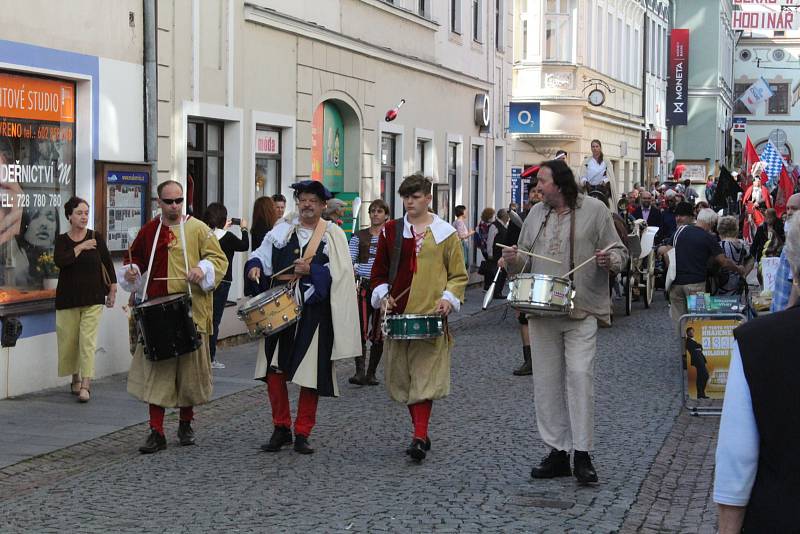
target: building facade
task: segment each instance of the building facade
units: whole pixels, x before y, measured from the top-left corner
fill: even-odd
[[[95,227],[107,236],[119,265],[130,237],[154,212],[155,185],[170,178],[186,185],[187,206],[200,218],[209,202],[223,201],[231,217],[250,218],[255,198],[282,192],[293,210],[290,185],[299,179],[319,179],[344,200],[363,199],[359,224],[366,224],[369,201],[383,197],[397,217],[404,213],[396,190],[404,176],[420,171],[434,180],[434,210],[449,221],[457,204],[467,205],[471,227],[485,206],[505,205],[510,197],[510,157],[505,111],[511,96],[512,4],[507,0],[160,0],[117,1],[112,9],[99,0],[79,0],[64,5],[34,0],[0,16],[6,31],[0,44],[1,134],[6,131],[10,148],[1,152],[0,187],[15,199],[17,183],[8,184],[8,175],[58,172],[49,189],[31,186],[26,202],[63,201],[74,192],[90,200]],[[25,258],[15,237],[5,247],[5,284],[0,297],[18,301],[0,303],[3,325],[22,322],[22,338],[0,352],[0,399],[68,382],[57,375],[53,296],[42,277],[16,277],[39,259]],[[130,361],[127,320],[120,305],[103,313],[98,346],[97,377],[127,370]],[[16,109],[16,96],[23,87],[35,89],[41,110],[25,114]],[[47,145],[13,138],[26,135],[28,125],[55,136]],[[50,208],[50,234],[64,232],[66,221],[58,206]],[[242,329],[227,308],[221,331]],[[230,299],[242,296],[241,277],[234,275]],[[403,99],[396,119],[386,122],[386,113]],[[35,219],[33,205],[12,212]],[[244,257],[235,258],[232,272],[241,273]],[[128,297],[120,291],[119,304]]]
[[[643,134],[643,149],[644,161],[642,183],[650,185],[657,181],[664,181],[668,175],[668,165],[666,159],[666,152],[669,138],[666,122],[667,60],[669,26],[669,14],[670,4],[668,0],[646,0],[646,18],[644,30],[644,43],[645,57],[644,61],[645,81],[645,123],[646,130]]]
[[[673,165],[682,164],[687,166],[683,176],[699,183],[715,171],[715,164],[728,162],[731,152],[731,133],[733,109],[733,69],[734,33],[731,27],[732,0],[674,0],[672,11],[672,29],[688,30],[689,40],[687,95],[687,125],[671,125],[670,146],[674,154],[675,161]]]
[[[569,165],[580,175],[583,161],[590,153],[591,140],[600,139],[605,157],[613,166],[617,192],[626,191],[641,180],[643,134],[645,130],[643,102],[643,50],[645,7],[642,2],[633,0],[514,0],[514,62],[511,118],[514,146],[513,167],[521,168],[552,158],[559,149],[567,150]],[[519,124],[519,110],[539,112],[539,120],[535,125]],[[588,95],[594,88],[602,91],[604,98],[589,102]]]
[[[772,141],[790,165],[796,165],[798,157],[800,130],[800,77],[797,70],[797,64],[800,57],[800,32],[792,31],[782,32],[765,31],[758,33],[745,32],[737,42],[734,63],[734,95],[736,99],[761,77],[768,83],[773,95],[769,100],[757,105],[756,109],[752,112],[740,102],[736,102],[734,109],[734,166],[739,169],[748,135],[759,154],[767,141]]]

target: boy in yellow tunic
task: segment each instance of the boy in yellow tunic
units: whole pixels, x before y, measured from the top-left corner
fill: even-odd
[[[399,314],[439,314],[447,317],[451,311],[458,311],[463,300],[468,277],[465,267],[461,243],[455,229],[436,215],[427,211],[432,198],[430,180],[419,174],[406,177],[398,191],[403,200],[407,215],[402,219],[389,221],[381,232],[376,256],[371,275],[374,287],[371,302],[374,308],[385,307],[387,311]],[[450,353],[454,342],[446,330],[444,335],[434,339],[414,340],[385,340],[386,359],[385,380],[391,398],[408,406],[414,428],[413,440],[406,453],[418,462],[425,458],[430,446],[427,429],[433,401],[448,396],[450,388]]]

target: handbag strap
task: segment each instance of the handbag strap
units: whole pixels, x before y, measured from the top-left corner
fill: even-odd
[[[390,288],[393,285],[396,278],[399,267],[401,253],[403,240],[404,222],[404,218],[395,219],[395,237],[390,258],[389,281]]]

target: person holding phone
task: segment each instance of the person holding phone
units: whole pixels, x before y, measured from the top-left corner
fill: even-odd
[[[222,203],[214,202],[207,207],[204,216],[204,221],[211,229],[219,241],[220,246],[228,261],[228,267],[223,279],[214,292],[213,303],[213,332],[210,338],[209,343],[211,362],[211,367],[215,369],[224,369],[226,365],[216,360],[216,347],[219,331],[219,327],[229,293],[232,280],[232,263],[235,252],[247,252],[250,247],[250,242],[246,220],[237,218],[227,219],[227,209]],[[241,238],[228,230],[233,225],[239,225],[241,233]]]

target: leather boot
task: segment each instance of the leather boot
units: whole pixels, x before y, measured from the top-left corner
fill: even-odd
[[[544,479],[568,476],[572,474],[570,469],[569,454],[565,451],[561,451],[556,449],[552,449],[548,456],[542,460],[539,466],[533,468],[531,472],[531,478]]]
[[[354,375],[348,380],[350,384],[360,385],[364,385],[366,382],[364,371],[365,369],[365,356],[355,357],[355,366],[356,370]]]
[[[191,425],[191,421],[179,421],[178,435],[180,446],[187,446],[195,444],[195,435]]]
[[[527,376],[532,375],[532,364],[531,351],[530,346],[523,346],[523,353],[524,363],[517,369],[513,371],[513,375],[518,376]]]
[[[289,428],[275,425],[273,433],[268,442],[261,446],[261,450],[267,452],[276,452],[280,450],[283,445],[290,444],[292,443],[292,433]]]
[[[574,451],[574,474],[579,484],[593,484],[598,482],[598,476],[592,464],[588,451]]]
[[[310,447],[307,437],[302,435],[296,434],[294,441],[294,451],[298,453],[306,455],[314,453],[314,449]]]
[[[368,368],[365,381],[368,386],[380,385],[375,376],[376,371],[381,359],[383,350],[383,343],[373,344],[370,349],[370,356]]]
[[[151,428],[151,431],[144,445],[139,448],[139,452],[143,454],[151,454],[167,448],[165,436],[153,428]]]

